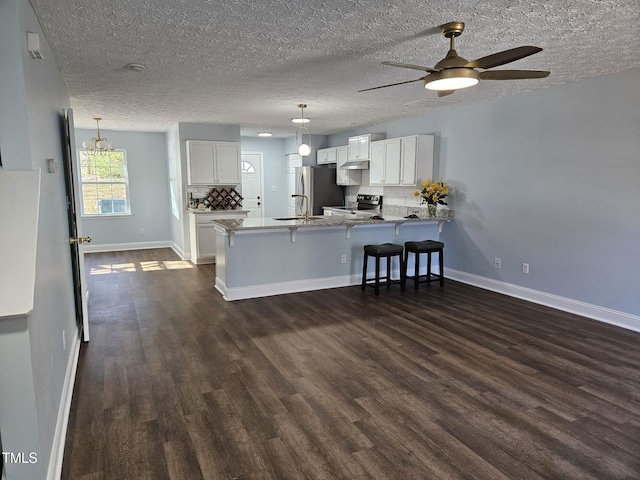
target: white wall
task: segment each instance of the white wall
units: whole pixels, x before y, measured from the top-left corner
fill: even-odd
[[[23,43],[27,40],[22,38],[22,32],[20,22],[20,1],[0,1],[0,106],[0,155],[4,169],[24,169],[25,162],[29,162],[30,150],[28,130],[26,99],[22,61],[22,51]]]
[[[184,258],[184,238],[183,217],[184,199],[180,144],[179,128],[177,123],[166,133],[167,147],[167,158],[168,186],[170,197],[170,238],[172,243],[172,247],[180,256]]]
[[[63,387],[68,364],[72,360],[73,342],[77,332],[74,307],[70,252],[68,238],[64,178],[62,171],[52,174],[46,172],[47,158],[54,158],[62,165],[60,113],[69,106],[69,96],[48,43],[28,0],[4,0],[0,5],[0,69],[2,77],[2,107],[0,111],[0,145],[4,167],[16,170],[42,169],[36,261],[34,309],[28,320],[28,331],[8,332],[27,340],[28,346],[20,342],[22,352],[29,347],[31,360],[30,365],[20,361],[4,367],[18,371],[31,368],[35,398],[25,398],[25,406],[35,400],[37,422],[35,431],[31,431],[33,415],[26,416],[21,412],[11,412],[14,423],[4,424],[6,412],[2,412],[2,427],[3,449],[7,451],[17,451],[13,439],[33,436],[38,442],[24,447],[38,453],[38,463],[25,465],[7,465],[7,478],[43,479],[49,467],[60,406],[63,400]],[[26,31],[39,33],[45,60],[32,60],[26,50]],[[12,78],[6,83],[7,69],[11,70]],[[66,339],[66,350],[63,346],[63,331]]]
[[[88,249],[107,245],[112,246],[132,247],[165,243],[167,245],[171,238],[168,170],[167,141],[165,133],[149,132],[115,131],[101,129],[101,135],[106,138],[118,148],[126,150],[129,179],[129,188],[131,211],[131,216],[113,216],[100,218],[90,217],[82,217],[83,234],[91,237],[92,241]],[[76,147],[81,148],[82,141],[96,137],[96,129],[75,129]]]
[[[444,227],[442,238],[446,245],[446,268],[515,285],[636,316],[640,315],[640,298],[637,293],[640,282],[640,261],[636,251],[640,232],[640,160],[640,94],[640,68],[625,72],[577,82],[494,101],[330,136],[330,145],[341,145],[354,133],[383,132],[389,138],[416,133],[436,134],[435,171],[454,188],[450,203],[456,212],[456,220]],[[493,268],[494,257],[502,258],[502,269]],[[530,274],[522,274],[522,262],[530,263]]]

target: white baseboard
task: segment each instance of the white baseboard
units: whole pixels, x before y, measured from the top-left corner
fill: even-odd
[[[61,476],[63,457],[68,423],[77,368],[81,341],[77,329],[73,341],[71,345],[72,349],[69,359],[66,371],[56,425],[47,474],[47,480],[59,480]]]
[[[131,250],[151,249],[160,248],[173,248],[172,242],[168,241],[151,241],[147,242],[135,242],[125,243],[109,244],[85,245],[83,250],[87,253],[96,253]]]
[[[316,279],[281,282],[266,284],[232,288],[228,288],[222,280],[216,279],[215,287],[223,296],[224,300],[231,301],[300,292],[342,287],[361,284],[361,275],[346,275]]]
[[[634,331],[640,332],[640,316],[630,314],[575,300],[496,280],[445,267],[445,277],[488,290],[500,293],[575,314]]]
[[[170,246],[175,253],[183,260],[190,260],[191,257],[189,252],[185,253],[183,249],[178,246],[175,242],[171,242]]]
[[[356,285],[360,285],[362,280],[362,273],[313,279],[289,281],[266,284],[232,288],[228,288],[224,282],[218,278],[216,278],[215,288],[222,294],[224,299],[228,301],[262,297],[301,292],[343,287]],[[400,278],[400,270],[396,267],[391,270],[392,278]],[[371,281],[374,273],[370,268],[368,274]],[[437,266],[432,272],[439,273]],[[426,267],[423,273],[426,274]]]

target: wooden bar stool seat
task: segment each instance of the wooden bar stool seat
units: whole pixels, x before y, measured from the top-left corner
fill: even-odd
[[[405,288],[405,266],[403,258],[403,246],[389,243],[384,244],[370,245],[364,245],[364,257],[361,289],[364,291],[367,285],[374,287],[376,296],[379,296],[379,288],[381,279],[385,281],[388,288],[392,283],[399,283],[403,292]],[[391,258],[398,255],[400,266],[400,279],[391,280]],[[375,279],[367,279],[367,268],[369,255],[375,258]],[[380,258],[386,258],[386,277],[380,277]],[[368,281],[373,280],[373,282]]]
[[[405,242],[404,247],[404,264],[407,269],[409,253],[413,253],[415,267],[413,276],[408,275],[408,272],[405,272],[405,280],[409,278],[414,280],[414,288],[418,289],[419,283],[428,283],[434,281],[439,281],[440,286],[444,286],[444,259],[443,255],[444,243],[432,240],[427,240],[423,241],[413,241]],[[427,275],[419,275],[420,254],[427,253]],[[439,261],[439,274],[432,273],[431,268],[431,258],[433,253],[438,253]]]

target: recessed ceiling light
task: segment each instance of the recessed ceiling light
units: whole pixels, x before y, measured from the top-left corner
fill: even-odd
[[[258,132],[257,136],[258,135],[260,137],[271,137],[273,134],[270,132]]]

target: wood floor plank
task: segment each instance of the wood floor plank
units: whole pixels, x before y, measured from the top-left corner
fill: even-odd
[[[435,284],[403,292],[393,287],[377,296],[356,286],[226,303],[215,289],[215,265],[192,266],[167,249],[87,254],[91,343],[82,345],[68,427],[62,474],[63,480],[194,479],[278,480],[357,479],[392,480],[416,479],[631,480],[640,478],[640,334],[567,313],[447,280],[444,289]]]

